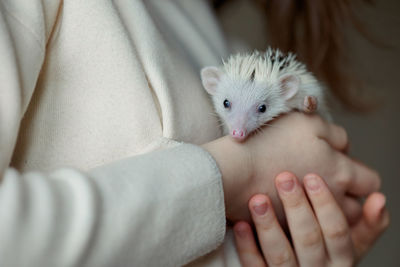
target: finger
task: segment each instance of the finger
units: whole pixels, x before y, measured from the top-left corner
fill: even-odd
[[[235,224],[234,229],[235,242],[239,256],[240,261],[243,266],[251,266],[262,267],[266,266],[265,262],[256,244],[255,240],[254,235],[250,226],[248,223],[242,221]]]
[[[390,221],[388,212],[385,207],[386,200],[384,195],[380,193],[372,193],[366,200],[363,207],[363,215],[359,222],[351,229],[352,234],[351,234],[353,242],[356,252],[358,258],[360,258],[370,249],[373,244],[388,226]]]
[[[320,228],[305,194],[297,178],[293,174],[286,172],[278,175],[275,181],[279,196],[282,201],[289,228],[293,241],[296,253],[300,266],[323,266],[327,260],[322,236]]]
[[[364,197],[370,194],[379,190],[381,182],[380,178],[377,172],[371,169],[365,165],[359,162],[344,156],[344,165],[342,169],[344,173],[338,173],[343,177],[338,179],[348,180],[348,184],[346,189],[347,193],[354,195],[358,197]]]
[[[326,141],[329,145],[338,150],[345,153],[348,151],[349,147],[348,136],[346,130],[342,127],[335,124],[326,122],[327,121],[319,120],[319,125],[317,128],[317,136],[322,139]]]
[[[354,262],[354,258],[355,258],[350,235],[350,231],[345,217],[340,207],[324,182],[320,177],[314,174],[309,174],[304,177],[303,183],[304,182],[307,194],[310,200],[317,218],[320,225],[328,254],[328,255],[332,262],[339,263],[339,266],[351,266]]]
[[[296,266],[296,258],[289,242],[276,217],[269,198],[264,195],[254,195],[249,202],[249,206],[256,229],[260,245],[266,260],[269,266]]]
[[[344,196],[344,197],[341,203],[341,207],[349,225],[351,226],[358,222],[362,215],[362,206],[360,202],[355,198],[351,196]]]

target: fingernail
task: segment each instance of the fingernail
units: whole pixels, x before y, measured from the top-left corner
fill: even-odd
[[[289,176],[282,178],[278,181],[278,185],[280,189],[286,192],[290,192],[294,189],[294,185],[295,185],[293,177]]]
[[[317,177],[313,176],[307,176],[304,178],[305,186],[311,191],[316,191],[320,189],[321,187],[321,182]]]
[[[260,202],[262,203],[258,203],[253,206],[253,208],[254,212],[258,215],[263,215],[267,212],[268,208],[268,203],[266,202]]]

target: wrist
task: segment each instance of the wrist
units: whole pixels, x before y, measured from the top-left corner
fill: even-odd
[[[236,142],[228,136],[226,136],[205,144],[201,146],[210,153],[216,162],[221,173],[224,193],[224,198],[227,218],[229,219],[231,214],[236,210],[237,206],[241,201],[240,196],[248,185],[249,178],[251,177],[251,171],[250,156],[244,144]]]

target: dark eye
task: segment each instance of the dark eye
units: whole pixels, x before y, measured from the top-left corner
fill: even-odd
[[[263,113],[266,111],[266,105],[264,104],[260,105],[258,108],[258,112]]]
[[[227,109],[231,107],[231,104],[229,100],[225,99],[223,103],[224,107]]]

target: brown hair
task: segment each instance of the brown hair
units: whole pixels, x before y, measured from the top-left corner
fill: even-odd
[[[300,60],[306,63],[308,67],[318,78],[326,83],[331,91],[347,108],[358,111],[365,111],[370,107],[357,98],[359,97],[354,97],[354,90],[361,88],[361,83],[354,75],[349,73],[348,63],[345,52],[345,34],[344,30],[346,25],[351,24],[361,33],[368,38],[367,34],[364,30],[360,22],[355,15],[353,9],[354,1],[348,0],[254,0],[262,8],[266,15],[268,29],[272,47],[276,47],[284,51],[291,51],[295,52]],[[218,8],[231,0],[214,0],[214,6]],[[359,1],[371,3],[371,0],[361,0]]]

